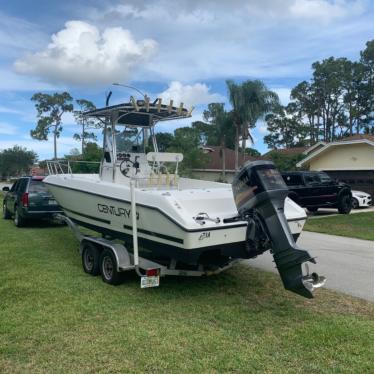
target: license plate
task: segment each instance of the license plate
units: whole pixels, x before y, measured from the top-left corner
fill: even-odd
[[[50,205],[57,205],[57,204],[56,200],[49,200],[48,203]]]
[[[141,288],[146,288],[155,287],[159,286],[159,276],[142,276],[141,279]]]

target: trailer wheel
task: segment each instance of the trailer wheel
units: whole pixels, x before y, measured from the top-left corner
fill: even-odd
[[[100,260],[100,267],[102,278],[102,280],[106,283],[113,285],[117,285],[121,283],[121,274],[117,270],[117,262],[115,257],[112,251],[108,249],[104,249],[101,255]]]
[[[94,244],[87,242],[83,244],[82,259],[82,265],[85,272],[91,275],[95,276],[99,274],[100,272],[100,253],[98,248]]]

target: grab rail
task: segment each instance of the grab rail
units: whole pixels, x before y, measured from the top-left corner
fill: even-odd
[[[46,160],[48,172],[49,175],[64,174],[73,174],[71,164],[93,164],[100,165],[101,163],[102,162],[94,161],[88,161],[70,160],[63,159],[59,160]]]

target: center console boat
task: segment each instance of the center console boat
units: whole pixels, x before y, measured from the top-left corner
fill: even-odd
[[[149,264],[154,268],[163,269],[160,274],[189,275],[204,275],[220,271],[243,259],[249,259],[271,250],[285,288],[307,297],[312,297],[312,291],[323,284],[323,278],[302,269],[304,262],[314,262],[307,252],[298,248],[295,242],[301,231],[306,219],[305,211],[287,197],[287,189],[279,173],[271,162],[261,161],[244,165],[232,184],[228,184],[180,177],[178,171],[184,155],[177,153],[163,153],[158,151],[154,127],[158,122],[190,117],[191,113],[181,105],[174,107],[172,101],[166,105],[158,98],[152,103],[147,96],[142,100],[136,100],[132,97],[130,102],[85,112],[85,117],[103,122],[103,157],[98,174],[74,174],[70,162],[52,161],[48,163],[50,175],[44,180],[70,222],[101,234],[104,238],[121,243],[126,252],[125,257],[115,249],[111,248],[112,268],[118,272],[139,266],[143,260],[145,272]],[[105,274],[107,264],[100,244],[81,247],[83,265],[86,271],[93,274],[101,272],[108,284],[116,282]],[[148,151],[148,139],[152,140],[152,149]],[[126,267],[121,265],[121,259],[125,258]]]

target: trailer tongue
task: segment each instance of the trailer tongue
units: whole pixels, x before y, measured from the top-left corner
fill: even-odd
[[[314,290],[324,285],[326,278],[315,273],[309,274],[308,262],[316,263],[306,250],[300,249],[295,242],[284,214],[284,203],[289,191],[280,174],[271,161],[257,161],[255,162],[247,163],[235,178],[232,185],[235,201],[240,217],[248,221],[247,235],[248,251],[255,251],[259,254],[271,247],[271,251],[283,284],[286,289],[308,298],[312,298]],[[302,273],[305,266],[306,274]]]

